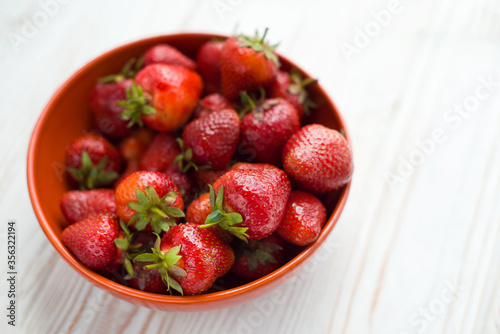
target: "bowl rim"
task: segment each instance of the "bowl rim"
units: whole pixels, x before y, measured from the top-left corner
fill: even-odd
[[[63,244],[51,228],[48,220],[44,215],[36,193],[34,168],[35,150],[41,131],[48,119],[49,112],[56,101],[60,99],[67,86],[86,71],[104,58],[129,47],[146,42],[152,43],[173,37],[178,38],[186,37],[227,38],[231,36],[207,33],[186,32],[152,36],[128,42],[105,52],[89,61],[70,76],[53,94],[45,106],[36,123],[30,139],[27,157],[27,180],[30,199],[37,219],[42,229],[55,249],[73,268],[91,282],[98,286],[134,299],[140,299],[144,302],[181,305],[209,303],[226,298],[240,295],[263,286],[284,276],[290,271],[298,267],[319,248],[332,231],[342,212],[348,198],[351,182],[344,186],[337,204],[322,230],[318,239],[278,269],[267,275],[251,282],[223,291],[191,296],[177,296],[158,294],[137,290],[113,281],[87,268],[76,259]],[[334,102],[320,84],[317,88],[334,110],[340,126],[348,143],[352,145],[345,121]],[[295,66],[307,76],[311,77],[307,72],[286,57],[277,53],[280,58]]]

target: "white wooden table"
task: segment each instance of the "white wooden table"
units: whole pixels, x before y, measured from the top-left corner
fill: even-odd
[[[111,1],[3,0],[0,4],[0,67],[1,79],[0,184],[0,265],[6,273],[6,220],[17,219],[19,273],[17,327],[6,326],[7,278],[1,280],[0,303],[0,332],[45,333],[365,333],[500,333],[500,61],[500,0],[382,0],[272,1],[268,0],[148,1]],[[235,28],[248,33],[270,26],[270,40],[282,42],[278,50],[318,77],[344,114],[353,138],[355,173],[348,203],[329,240],[330,249],[286,291],[281,304],[272,303],[269,295],[234,308],[205,313],[168,313],[154,311],[118,300],[86,282],[59,257],[40,229],[29,202],[25,175],[26,153],[31,132],[41,110],[57,87],[89,60],[118,45],[147,36],[183,31],[198,31],[230,34]]]

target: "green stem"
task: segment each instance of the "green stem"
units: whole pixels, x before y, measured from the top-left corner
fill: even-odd
[[[266,27],[263,35],[260,41],[262,43],[264,43],[264,41],[268,31],[268,27]]]
[[[157,214],[166,219],[167,218],[169,217],[162,211],[157,207],[153,207],[152,206],[151,211]]]
[[[149,270],[159,268],[165,267],[163,263],[164,262],[160,262],[160,263],[153,264],[145,266],[145,268]]]

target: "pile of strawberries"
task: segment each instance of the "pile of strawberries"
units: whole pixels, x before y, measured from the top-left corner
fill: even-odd
[[[327,218],[326,208],[320,199],[349,182],[353,169],[350,147],[341,133],[318,124],[301,125],[309,112],[314,112],[315,104],[309,98],[307,86],[317,84],[315,80],[301,78],[299,71],[283,72],[273,47],[262,36],[240,36],[206,42],[198,51],[196,62],[168,44],[154,45],[137,60],[128,62],[121,73],[101,78],[91,93],[90,104],[99,133],[86,134],[76,139],[67,149],[66,166],[76,190],[66,192],[61,201],[61,209],[69,224],[62,233],[63,244],[88,268],[125,285],[148,292],[193,295],[225,288],[221,283],[229,277],[239,277],[243,282],[264,276],[283,265],[289,248],[309,245],[316,240]]]

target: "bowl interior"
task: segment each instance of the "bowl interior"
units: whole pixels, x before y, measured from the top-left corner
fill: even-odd
[[[143,296],[153,295],[124,287],[92,272],[79,263],[64,246],[61,241],[61,233],[67,225],[60,209],[60,200],[63,194],[71,188],[67,173],[64,167],[65,152],[68,145],[76,138],[94,129],[89,102],[89,95],[98,78],[110,74],[119,72],[126,61],[133,57],[137,57],[150,47],[158,43],[167,43],[177,48],[191,58],[195,59],[198,48],[207,41],[213,38],[224,38],[224,36],[201,34],[179,34],[149,38],[131,43],[112,50],[93,60],[77,72],[59,88],[45,108],[33,132],[28,155],[28,185],[33,206],[41,226],[56,249],[73,267],[93,282],[105,287],[116,295],[124,292],[130,296]],[[346,131],[343,121],[336,108],[327,95],[319,85],[315,84],[310,87],[311,98],[319,105],[306,123],[319,123],[334,129]],[[325,199],[331,217],[325,226],[319,240],[314,244],[302,251],[301,255],[307,255],[322,242],[335,223],[347,197],[348,187],[347,187]],[[304,260],[304,256],[297,256],[276,272],[258,280],[257,285],[280,277],[280,272],[285,273]],[[280,57],[283,70],[290,70],[293,66],[307,76],[307,74],[284,57]],[[239,288],[238,293],[244,292],[245,288],[250,289],[257,286],[251,283]],[[159,296],[164,301],[187,297]],[[231,293],[232,289],[218,294],[225,297]],[[210,296],[218,293],[200,296]],[[349,140],[347,132],[345,137]]]

